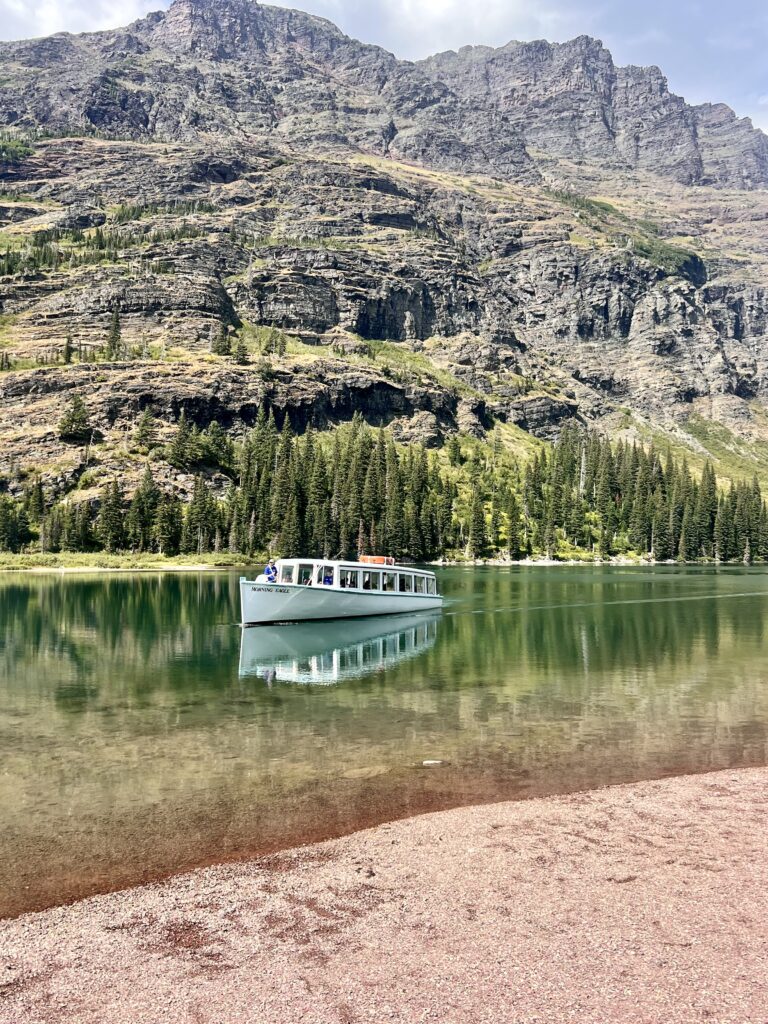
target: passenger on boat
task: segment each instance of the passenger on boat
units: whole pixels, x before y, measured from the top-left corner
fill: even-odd
[[[323,577],[323,586],[333,586],[333,574],[332,570],[326,569],[325,574]]]
[[[264,574],[266,578],[266,582],[273,584],[277,582],[278,574],[274,559],[270,559],[264,570]]]

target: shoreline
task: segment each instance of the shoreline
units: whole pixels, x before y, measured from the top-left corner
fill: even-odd
[[[35,574],[46,574],[50,573],[67,574],[120,573],[156,573],[175,572],[180,573],[234,571],[241,570],[248,567],[243,566],[196,564],[176,565],[167,565],[129,566],[123,567],[94,565],[90,566],[72,566],[52,567],[38,566],[14,570],[2,568],[0,572],[5,572]]]
[[[253,568],[258,562],[239,563],[215,562],[190,563],[162,562],[150,562],[146,564],[129,564],[123,565],[101,564],[97,561],[84,564],[58,565],[28,565],[12,566],[0,561],[0,576],[4,573],[16,575],[31,575],[58,574],[63,575],[84,574],[155,573],[189,573],[235,571],[240,571]]]
[[[22,1021],[114,1024],[155,1022],[161,1005],[164,1024],[268,1021],[272,1024],[367,1024],[382,1021],[558,1021],[733,1022],[762,1019],[768,1006],[764,951],[768,936],[768,768],[747,768],[623,785],[562,796],[460,808],[384,824],[338,839],[244,862],[201,869],[163,881],[0,923],[0,1024]]]
[[[7,563],[17,557],[21,562],[33,556],[19,555],[6,555],[0,558],[0,574],[49,574],[126,573],[155,573],[174,572],[179,573],[235,571],[252,569],[266,559],[247,561],[186,563],[151,561],[146,564],[133,564],[129,562],[133,556],[111,556],[107,559],[98,559],[82,564],[27,564],[15,565]],[[452,561],[442,560],[425,563],[431,567],[442,568],[580,567],[624,567],[649,568],[675,565],[716,567],[743,566],[743,562],[732,562],[728,563],[705,560],[681,563],[675,560],[659,561],[616,557],[612,559],[542,559],[509,560],[493,559]],[[124,557],[129,564],[108,564]],[[746,568],[758,568],[766,563],[757,562]],[[408,565],[417,563],[403,562]]]

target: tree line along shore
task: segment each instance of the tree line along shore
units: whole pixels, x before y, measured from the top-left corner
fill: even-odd
[[[389,430],[371,428],[359,417],[329,433],[294,434],[288,415],[278,425],[273,411],[262,410],[254,427],[237,442],[215,421],[201,431],[182,414],[169,444],[157,444],[155,420],[147,410],[138,421],[132,440],[148,461],[140,485],[128,496],[117,479],[107,480],[97,498],[80,499],[77,490],[62,496],[50,494],[37,474],[15,470],[25,482],[22,495],[12,496],[0,478],[0,552],[19,554],[97,553],[199,560],[214,556],[256,558],[268,553],[282,556],[351,557],[356,553],[388,553],[403,561],[621,558],[736,561],[751,562],[768,558],[768,511],[757,480],[719,487],[711,463],[695,478],[685,461],[652,447],[610,441],[575,425],[565,426],[558,440],[523,463],[500,444],[452,436],[440,451],[428,451],[420,444],[397,445]],[[59,436],[73,444],[87,445],[94,436],[83,400],[75,395],[59,425]],[[191,501],[156,482],[159,464],[195,473]],[[225,487],[211,485],[211,476],[229,481]]]

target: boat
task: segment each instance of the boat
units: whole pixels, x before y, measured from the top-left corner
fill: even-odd
[[[281,559],[276,562],[277,579],[270,583],[264,574],[251,581],[244,577],[240,578],[241,620],[243,626],[262,624],[355,618],[439,610],[443,603],[433,572],[395,564],[394,559],[383,556],[360,556],[359,561],[304,559]]]
[[[239,672],[240,678],[258,678],[270,685],[274,682],[314,686],[326,686],[361,678],[389,669],[426,651],[436,642],[440,612],[355,619],[337,622],[306,622],[242,630]]]

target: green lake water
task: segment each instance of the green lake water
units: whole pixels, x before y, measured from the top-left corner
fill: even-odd
[[[412,814],[469,803],[516,799],[695,771],[768,762],[768,569],[525,567],[509,569],[448,569],[438,572],[447,605],[442,615],[240,630],[236,573],[0,576],[0,917],[158,878],[192,866],[263,853]]]

